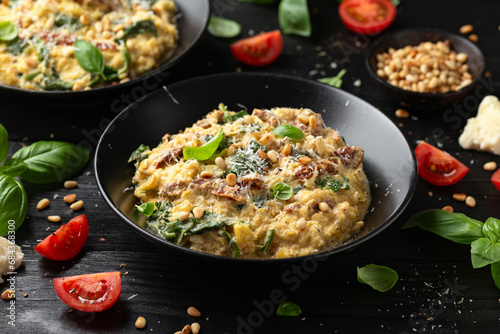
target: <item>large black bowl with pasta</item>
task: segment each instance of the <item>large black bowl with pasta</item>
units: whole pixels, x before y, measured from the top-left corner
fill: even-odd
[[[114,213],[127,225],[151,242],[186,254],[219,261],[263,262],[280,263],[298,260],[302,258],[253,260],[216,256],[188,249],[159,237],[149,230],[145,220],[133,207],[139,202],[133,193],[132,180],[135,170],[133,164],[127,162],[130,155],[141,143],[155,148],[165,133],[176,133],[195,122],[223,102],[232,110],[245,108],[250,112],[255,108],[287,107],[300,108],[309,108],[321,114],[326,125],[339,131],[349,144],[361,147],[365,151],[364,169],[370,182],[372,203],[364,220],[366,226],[352,238],[339,247],[313,255],[326,257],[355,247],[375,237],[395,221],[409,203],[416,186],[416,164],[413,153],[401,132],[385,115],[368,103],[344,91],[314,81],[281,75],[230,73],[190,79],[160,89],[131,105],[114,119],[101,137],[95,155],[95,168],[97,183],[101,194]]]

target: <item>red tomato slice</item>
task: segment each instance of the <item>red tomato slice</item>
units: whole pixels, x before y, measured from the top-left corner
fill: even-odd
[[[255,66],[265,66],[275,61],[281,54],[283,47],[283,39],[280,30],[276,30],[270,32],[264,33],[237,41],[231,44],[231,50],[234,56],[240,61],[248,65]]]
[[[362,34],[371,35],[377,34],[387,29],[394,20],[395,19],[397,10],[393,3],[389,0],[343,0],[339,6],[339,14],[342,21],[347,28],[354,32]]]
[[[445,186],[454,184],[463,178],[470,169],[452,156],[445,152],[425,142],[422,142],[416,147],[415,152],[417,160],[419,175],[426,181],[439,186]]]
[[[117,302],[121,293],[122,285],[121,276],[121,272],[105,272],[67,277],[55,278],[53,281],[55,290],[61,300],[70,307],[77,310],[94,313],[107,310]]]
[[[53,260],[62,261],[69,260],[78,254],[84,245],[87,239],[89,230],[87,219],[85,215],[80,215],[70,220],[67,224],[63,225],[55,232],[48,236],[35,247],[34,248],[40,255]]]
[[[500,190],[500,169],[499,169],[492,175],[491,180],[497,189]]]

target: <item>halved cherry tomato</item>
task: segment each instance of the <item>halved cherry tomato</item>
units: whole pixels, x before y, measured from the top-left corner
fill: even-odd
[[[74,276],[58,278],[53,280],[55,290],[61,300],[70,307],[81,311],[94,313],[107,310],[117,302],[121,293],[122,285],[121,276],[121,272],[107,272],[103,273],[98,273]]]
[[[57,230],[42,241],[34,248],[38,253],[45,257],[53,260],[62,261],[69,260],[78,254],[84,245],[87,239],[89,230],[87,219],[85,215],[80,215],[70,220],[67,224],[63,225]]]
[[[231,44],[231,50],[234,56],[240,61],[248,65],[255,66],[265,66],[275,61],[281,54],[283,47],[283,39],[280,30],[276,30],[270,32],[264,33],[237,41]]]
[[[470,169],[452,156],[445,152],[425,142],[421,142],[416,148],[415,151],[418,167],[418,173],[426,181],[439,186],[445,186],[453,184],[459,181],[466,175],[469,170]]]
[[[492,175],[491,180],[497,189],[500,190],[500,169],[499,169]]]
[[[388,28],[395,18],[397,10],[393,3],[389,0],[343,0],[339,6],[339,14],[342,21],[347,28],[354,32],[362,34],[371,35],[377,34]]]

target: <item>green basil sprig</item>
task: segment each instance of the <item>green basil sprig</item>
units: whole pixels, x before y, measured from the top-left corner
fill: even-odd
[[[282,316],[298,316],[302,313],[301,309],[297,304],[290,302],[284,302],[279,305],[277,309],[277,315]]]
[[[29,146],[24,147],[17,151],[12,157],[23,161],[29,167],[21,174],[22,178],[30,182],[40,184],[47,184],[61,182],[78,172],[86,165],[89,159],[89,150],[84,147],[65,142],[57,141],[38,141]]]
[[[215,136],[210,140],[203,145],[199,147],[184,147],[183,152],[184,159],[189,160],[187,159],[193,158],[199,161],[203,161],[209,159],[216,151],[224,136],[222,129],[219,129],[219,131],[216,136]]]
[[[0,174],[10,175],[8,176],[16,177],[21,175],[26,171],[28,167],[26,163],[21,160],[13,158],[8,158],[0,167]]]
[[[296,127],[289,125],[280,125],[272,130],[273,133],[280,137],[288,138],[294,140],[299,140],[305,137],[303,132],[299,129]]]
[[[370,264],[361,268],[357,266],[357,278],[360,283],[369,285],[370,286],[377,291],[381,292],[385,292],[389,290],[394,286],[398,279],[398,275],[396,271],[388,267],[374,264]]]
[[[84,40],[77,39],[74,43],[74,52],[78,62],[83,69],[88,72],[92,74],[103,75],[105,64],[104,57],[98,48],[88,42]]]
[[[142,214],[148,217],[149,217],[154,213],[155,209],[155,203],[153,202],[146,202],[139,205],[135,205],[136,209]]]
[[[309,37],[311,34],[311,26],[309,13],[307,4],[307,0],[281,0],[279,7],[278,15],[279,23],[284,33],[289,34],[294,34],[306,37]]]
[[[18,27],[15,25],[9,22],[5,21],[6,22],[0,22],[0,41],[4,41],[6,42],[11,41],[17,38],[18,34]]]
[[[343,69],[336,75],[337,76],[318,79],[320,82],[330,85],[334,87],[341,88],[343,82],[342,78],[345,74],[347,71],[344,69]]]
[[[212,15],[210,17],[207,29],[210,34],[216,37],[227,38],[232,38],[238,36],[241,32],[241,25],[236,21]]]
[[[273,196],[278,199],[281,200],[286,200],[290,199],[293,195],[293,188],[285,183],[281,182],[277,182],[272,188]]]
[[[27,210],[27,195],[21,183],[13,177],[6,175],[0,175],[0,236],[7,235],[9,230],[9,222],[14,222],[15,231],[24,221]]]
[[[496,262],[491,264],[491,273],[495,283],[495,284],[499,290],[500,288],[500,262]]]

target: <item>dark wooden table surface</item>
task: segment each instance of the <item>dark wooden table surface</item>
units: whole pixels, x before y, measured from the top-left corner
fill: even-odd
[[[230,55],[229,44],[233,41],[207,36],[192,53],[167,74],[164,85],[196,76],[222,72],[269,72],[293,75],[313,80],[334,75],[342,68],[347,69],[343,89],[373,104],[398,125],[413,149],[419,139],[438,145],[468,165],[472,169],[460,183],[449,187],[435,187],[420,179],[411,203],[397,221],[380,235],[352,251],[333,256],[315,266],[300,263],[288,266],[238,266],[202,262],[150,244],[121,222],[106,205],[98,191],[91,162],[75,179],[80,185],[73,191],[86,203],[82,212],[88,216],[90,232],[86,245],[76,258],[62,263],[44,259],[32,249],[38,242],[61,225],[47,221],[47,215],[58,214],[66,222],[76,215],[61,198],[70,192],[61,186],[37,186],[24,182],[29,200],[27,219],[16,234],[16,242],[23,247],[25,258],[15,277],[18,296],[16,303],[16,327],[7,326],[7,303],[0,303],[0,332],[41,333],[69,333],[138,332],[133,323],[140,314],[147,319],[147,327],[141,332],[172,333],[197,320],[205,333],[500,333],[500,292],[495,286],[488,268],[472,269],[468,246],[454,243],[419,229],[401,230],[401,225],[413,214],[421,210],[452,205],[456,210],[482,221],[491,216],[500,217],[500,194],[489,181],[491,174],[481,168],[486,161],[500,161],[495,155],[461,149],[456,141],[468,117],[475,115],[478,104],[485,94],[471,97],[463,115],[449,110],[454,121],[443,119],[443,111],[412,113],[410,118],[400,119],[393,114],[397,108],[369,79],[364,63],[365,51],[375,37],[358,36],[348,31],[339,20],[336,0],[309,0],[313,29],[312,37],[284,36],[285,44],[283,55],[268,68],[251,68],[240,64]],[[401,0],[396,20],[388,31],[414,27],[434,27],[457,33],[462,24],[473,23],[490,72],[489,85],[497,90],[500,84],[500,60],[499,3],[495,1],[461,1]],[[95,144],[107,122],[117,114],[107,105],[89,110],[54,110],[41,105],[23,109],[23,101],[17,101],[13,107],[7,99],[0,108],[0,122],[8,129],[12,152],[32,141],[53,139]],[[122,271],[123,289],[119,302],[108,311],[98,314],[72,311],[60,301],[53,288],[52,280],[57,277],[105,271]],[[242,36],[278,28],[277,5],[264,6],[227,0],[212,0],[212,13],[236,20],[243,25]],[[398,272],[400,279],[392,290],[382,294],[356,281],[356,267],[370,263],[389,266]],[[275,314],[276,294],[301,306],[303,314],[296,318],[280,317]],[[452,193],[463,192],[476,197],[477,207],[470,208],[452,199]],[[202,318],[194,319],[186,314],[186,309],[193,304],[202,312]],[[37,201],[46,197],[52,200],[50,207],[40,212],[36,208]],[[360,88],[353,84],[358,78],[361,82]]]

